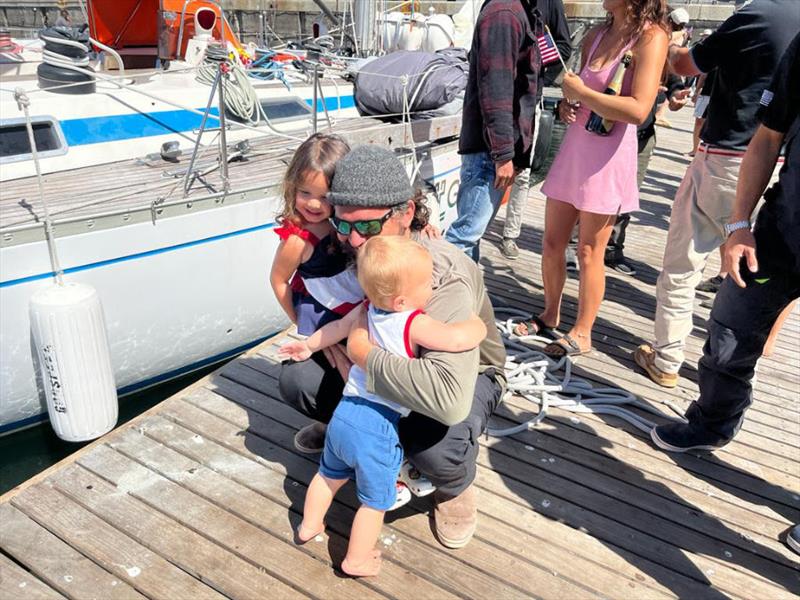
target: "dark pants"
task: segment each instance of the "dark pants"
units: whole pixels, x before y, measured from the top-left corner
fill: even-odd
[[[741,426],[744,413],[752,402],[752,383],[755,367],[774,323],[784,308],[794,299],[800,297],[800,273],[751,274],[743,263],[740,268],[748,287],[742,289],[734,283],[731,277],[726,278],[715,299],[709,323],[709,333],[699,365],[699,381],[700,397],[687,409],[686,416],[692,424],[700,426],[717,438],[714,442],[727,442],[733,438]]]
[[[429,417],[413,412],[407,417],[400,420],[399,434],[406,458],[444,494],[456,496],[466,489],[475,479],[479,436],[486,428],[489,418],[501,400],[501,387],[495,380],[493,371],[489,370],[477,377],[471,413],[464,421],[449,427]],[[337,370],[330,366],[321,352],[306,361],[284,364],[279,377],[279,387],[283,400],[311,418],[327,423],[341,398],[344,384]]]

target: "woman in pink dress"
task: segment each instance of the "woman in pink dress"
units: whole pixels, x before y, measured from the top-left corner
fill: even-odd
[[[567,102],[562,101],[559,108],[560,118],[570,125],[541,191],[547,196],[542,261],[545,302],[544,312],[517,326],[517,334],[537,334],[556,338],[544,351],[554,357],[585,353],[591,349],[591,332],[605,289],[604,253],[617,214],[635,211],[639,206],[636,181],[637,155],[636,126],[644,121],[654,103],[667,51],[666,0],[604,0],[603,4],[609,15],[606,23],[587,33],[582,50],[582,68],[579,75],[568,71],[561,86]],[[566,335],[559,337],[554,329],[559,325],[561,299],[566,276],[565,251],[576,220],[579,224],[578,254],[580,263],[579,305],[576,323]],[[632,63],[626,70],[620,95],[604,94],[624,54],[632,52]],[[608,136],[587,132],[585,125],[592,111],[616,123]]]

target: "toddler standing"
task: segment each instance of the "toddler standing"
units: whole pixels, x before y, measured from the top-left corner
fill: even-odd
[[[374,549],[386,512],[395,502],[397,477],[402,461],[402,451],[398,435],[398,420],[409,413],[408,409],[367,391],[366,372],[355,364],[351,369],[341,400],[328,427],[320,469],[309,486],[304,508],[304,518],[296,534],[302,544],[324,531],[324,517],[336,493],[351,478],[355,478],[360,506],[353,522],[347,554],[340,567],[351,576],[372,576],[378,574],[381,564],[380,551]],[[462,352],[477,347],[487,334],[485,324],[476,316],[459,323],[446,324],[430,318],[422,310],[432,295],[433,262],[429,254],[419,243],[400,236],[381,236],[370,238],[358,252],[358,279],[369,300],[368,305],[321,329],[304,341],[291,342],[280,349],[282,354],[295,360],[305,360],[314,352],[346,338],[353,326],[365,317],[370,335],[379,346],[395,354],[413,359],[417,356],[419,347],[446,352]]]

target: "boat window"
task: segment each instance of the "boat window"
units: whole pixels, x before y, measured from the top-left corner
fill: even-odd
[[[33,159],[27,129],[24,118],[15,118],[13,119],[0,119],[0,162],[5,163]],[[39,156],[43,158],[66,153],[67,147],[63,133],[58,122],[53,117],[39,117],[31,118],[34,135],[34,139]]]
[[[261,100],[261,104],[267,117],[272,121],[276,121],[305,118],[311,115],[311,108],[304,101],[297,97],[287,98],[289,99],[271,98]]]

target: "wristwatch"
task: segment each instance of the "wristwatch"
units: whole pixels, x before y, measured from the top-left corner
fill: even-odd
[[[743,220],[732,223],[727,223],[723,226],[727,237],[736,231],[747,228],[749,229],[751,226],[750,220]]]

